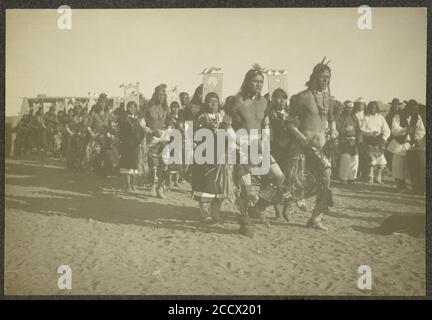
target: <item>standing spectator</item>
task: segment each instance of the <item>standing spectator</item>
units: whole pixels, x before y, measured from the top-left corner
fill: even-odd
[[[367,159],[367,154],[364,146],[362,133],[360,132],[358,147],[359,159],[358,176],[358,180],[367,181],[368,176]],[[357,118],[360,128],[364,119],[364,111],[366,104],[364,100],[360,97],[354,101],[354,108],[353,112]]]
[[[188,93],[186,92],[182,92],[179,94],[180,102],[180,108],[182,111],[189,102],[190,102],[190,98]]]
[[[390,104],[390,108],[389,112],[385,117],[387,123],[390,129],[392,126],[392,121],[394,116],[399,113],[403,106],[403,105],[402,101],[401,103],[398,98],[394,98]],[[392,167],[392,160],[393,156],[391,152],[387,150],[385,152],[385,157],[388,164],[388,168],[391,169]],[[391,135],[387,142],[387,145],[389,145],[393,139],[393,135],[391,133]]]
[[[397,185],[396,189],[399,193],[407,190],[406,180],[410,180],[414,191],[420,193],[424,191],[424,185],[422,188],[422,182],[425,176],[421,160],[419,152],[415,152],[416,146],[419,151],[420,141],[425,137],[425,130],[423,122],[418,112],[418,103],[414,100],[409,100],[406,107],[394,116],[392,122],[392,133],[394,138],[387,149],[393,154],[392,169],[392,173]]]
[[[369,184],[373,184],[375,182],[382,184],[382,171],[386,166],[387,162],[384,156],[385,144],[390,135],[390,130],[383,115],[379,113],[379,107],[377,101],[370,101],[364,112],[364,118],[360,126],[363,139],[366,156],[366,164],[368,169],[367,174]]]
[[[341,114],[337,119],[337,129],[339,133],[339,145],[340,153],[339,173],[338,171],[339,179],[344,183],[353,183],[357,176],[358,167],[359,163],[358,148],[357,146],[360,133],[359,123],[357,118],[353,112],[354,108],[354,104],[350,101],[345,101],[343,110]]]
[[[137,116],[138,105],[133,101],[129,101],[127,104],[127,116],[122,116],[119,120],[120,153],[121,155],[120,161],[121,173],[125,173],[127,186],[126,188],[127,192],[131,192],[135,191],[134,184],[134,177],[139,174],[138,170],[140,150],[140,144],[144,138],[145,130],[145,124],[144,119],[139,119]]]

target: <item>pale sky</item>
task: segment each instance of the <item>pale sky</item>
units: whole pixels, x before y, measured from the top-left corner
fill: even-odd
[[[327,55],[332,69],[331,89],[334,96],[341,101],[362,97],[367,100],[390,101],[394,96],[405,100],[413,98],[424,104],[426,99],[426,45],[427,15],[426,8],[372,8],[372,30],[360,30],[357,26],[357,8],[322,9],[315,8],[227,9],[122,9],[97,10],[72,8],[72,30],[63,31],[57,28],[58,10],[6,10],[6,116],[19,113],[22,98],[45,94],[52,96],[86,96],[88,91],[121,96],[120,84],[138,81],[145,97],[149,98],[157,84],[164,83],[174,85],[192,95],[195,88],[203,80],[199,73],[206,67],[221,67],[224,74],[223,97],[237,93],[245,74],[255,62],[268,68],[288,70],[289,96],[304,89],[304,84],[308,79],[314,65]]]

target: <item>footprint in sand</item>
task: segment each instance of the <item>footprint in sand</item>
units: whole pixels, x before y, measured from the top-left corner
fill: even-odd
[[[326,286],[324,290],[327,291],[329,291],[334,288],[334,284],[333,282],[329,282]]]
[[[92,285],[91,283],[92,289],[94,291],[96,291],[101,283],[101,281],[97,280],[92,281]]]

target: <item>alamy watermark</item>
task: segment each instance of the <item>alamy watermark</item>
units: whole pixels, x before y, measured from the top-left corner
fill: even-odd
[[[57,285],[60,290],[64,290],[66,289],[71,290],[72,288],[72,269],[67,265],[62,265],[58,267],[57,272],[57,273],[62,275],[58,278]]]
[[[361,274],[357,282],[357,287],[361,290],[372,290],[372,270],[370,266],[366,265],[362,265],[358,267],[357,272],[359,274]]]
[[[194,132],[192,121],[185,121],[185,127],[184,138],[181,131],[175,128],[167,129],[164,136],[164,140],[169,141],[162,151],[162,158],[165,164],[169,165],[174,164],[236,164],[237,160],[241,164],[249,165],[253,175],[264,175],[268,173],[270,168],[270,129],[239,129],[235,133],[233,129],[217,129],[215,135],[213,130],[205,128],[201,128]]]

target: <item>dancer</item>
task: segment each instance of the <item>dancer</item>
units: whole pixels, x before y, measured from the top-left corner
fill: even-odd
[[[163,134],[163,130],[165,129],[167,118],[170,111],[167,102],[166,89],[167,87],[164,83],[155,88],[153,95],[148,105],[145,115],[145,120],[148,127],[152,130],[151,141],[150,140],[148,155],[149,167],[153,175],[151,193],[152,196],[157,197],[164,198],[164,183],[166,179],[167,169],[166,165],[162,162],[161,155],[162,150],[161,147]]]
[[[261,94],[264,78],[262,70],[258,66],[249,70],[246,74],[239,93],[235,96],[225,108],[226,115],[224,119],[225,126],[232,138],[236,140],[240,146],[254,140],[260,141],[262,129],[269,129],[268,108],[268,102]],[[251,170],[254,166],[249,157],[247,165],[236,165],[236,178],[237,185],[241,190],[238,202],[240,214],[239,219],[240,227],[239,232],[243,235],[253,238],[254,234],[249,218],[249,211],[257,201],[257,197],[252,190],[252,180]],[[280,191],[283,185],[284,175],[274,159],[269,155],[262,155],[270,157],[270,167],[269,171],[270,179]],[[263,213],[268,201],[263,199],[262,201],[258,202],[255,208],[258,215],[262,222],[268,225]],[[235,130],[244,129],[244,134],[236,136]],[[258,130],[258,135],[253,135],[251,130]]]
[[[291,98],[289,108],[289,127],[295,138],[290,148],[288,165],[287,194],[288,198],[306,197],[309,190],[305,190],[305,169],[310,170],[315,178],[316,200],[312,215],[306,225],[325,231],[329,230],[322,222],[323,215],[328,212],[328,207],[333,205],[332,193],[330,189],[331,163],[323,152],[323,148],[328,138],[335,138],[337,134],[333,113],[333,103],[329,90],[331,71],[325,59],[314,67],[309,80],[306,84],[307,89],[299,93]]]
[[[222,126],[223,114],[220,110],[220,103],[218,95],[212,92],[206,95],[203,107],[203,113],[197,118],[197,129],[204,128],[211,130],[214,136],[214,163],[192,164],[192,182],[193,198],[199,202],[200,210],[202,221],[206,223],[213,222],[218,222],[220,219],[220,210],[223,199],[227,196],[228,190],[232,182],[232,170],[229,168],[233,165],[223,164],[217,164],[217,158],[218,150],[216,141],[217,141],[216,132]]]

